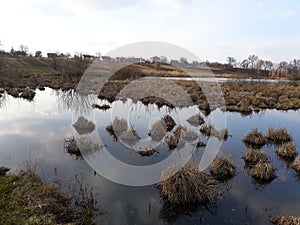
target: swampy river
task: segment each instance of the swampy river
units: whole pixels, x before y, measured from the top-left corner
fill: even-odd
[[[45,92],[36,90],[36,95],[33,102],[17,98],[4,94],[0,101],[0,165],[11,168],[11,172],[17,172],[29,166],[35,169],[45,183],[55,185],[64,193],[75,198],[80,198],[79,193],[92,193],[97,207],[106,213],[95,218],[96,222],[103,225],[162,224],[253,224],[264,225],[269,224],[270,217],[278,215],[288,215],[299,216],[300,208],[300,181],[295,171],[285,162],[276,155],[274,146],[264,146],[263,149],[276,169],[277,178],[268,184],[258,184],[252,178],[242,159],[246,147],[241,140],[251,129],[256,128],[265,133],[268,128],[285,127],[293,137],[299,152],[300,146],[300,111],[288,111],[268,110],[248,115],[230,112],[226,112],[227,126],[230,136],[222,145],[220,154],[224,154],[231,156],[237,168],[237,175],[219,186],[220,196],[215,204],[194,206],[181,208],[168,207],[160,196],[159,190],[153,185],[141,187],[135,187],[118,184],[108,180],[96,173],[82,157],[68,154],[64,148],[66,138],[74,135],[75,131],[72,126],[75,112],[86,112],[91,114],[96,124],[96,132],[110,153],[115,157],[124,162],[135,165],[147,165],[159,162],[170,154],[169,150],[162,146],[157,147],[154,155],[144,157],[112,137],[105,128],[112,122],[112,115],[124,112],[129,112],[128,119],[141,137],[146,137],[149,131],[149,124],[154,118],[158,118],[168,114],[172,116],[178,125],[181,121],[181,115],[192,115],[199,112],[197,107],[192,107],[181,109],[176,108],[172,109],[165,107],[159,108],[155,105],[146,106],[141,103],[124,102],[118,101],[110,104],[91,95],[87,103],[108,104],[112,107],[106,111],[87,107],[73,91],[62,92],[46,88]],[[217,111],[207,116],[205,120],[209,121]],[[199,140],[206,142],[207,138],[199,134]],[[97,157],[97,152],[92,152],[90,158]],[[202,152],[204,148],[196,151]]]

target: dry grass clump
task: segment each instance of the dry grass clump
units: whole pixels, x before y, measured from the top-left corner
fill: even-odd
[[[274,129],[272,128],[268,129],[267,133],[266,134],[266,138],[268,139],[269,143],[279,145],[292,141],[292,138],[285,128],[281,127],[282,128]]]
[[[130,128],[130,129],[123,132],[119,137],[119,139],[123,141],[125,143],[131,146],[134,145],[141,139],[137,133],[133,128]]]
[[[34,99],[36,93],[32,90],[28,88],[27,88],[21,93],[20,97],[28,100],[31,101]]]
[[[118,118],[115,118],[112,124],[113,132],[114,132],[116,136],[120,136],[121,134],[127,130],[128,130],[128,124],[126,120],[125,119],[121,119],[117,117]]]
[[[187,129],[185,127],[179,126],[178,126],[167,138],[166,140],[170,150],[172,150],[176,148],[178,145],[179,147],[180,142],[183,137],[184,133]]]
[[[79,137],[77,140],[77,144],[79,148],[82,155],[85,156],[92,155],[96,152],[100,150],[100,149],[104,146],[100,144],[95,142],[91,137]]]
[[[159,120],[155,122],[151,127],[149,132],[149,136],[155,141],[158,142],[162,140],[165,136],[167,132],[167,129],[165,123],[161,120]]]
[[[217,130],[213,125],[209,124],[211,125],[208,125],[205,124],[200,127],[200,132],[206,136],[213,136],[219,139],[220,140],[224,140],[222,139],[226,140],[227,139],[229,135],[228,133],[228,129],[226,128],[225,128],[221,130]]]
[[[266,162],[268,159],[267,155],[259,150],[251,148],[248,148],[243,157],[242,157],[247,165],[251,166],[255,165],[260,162]]]
[[[206,144],[200,141],[199,140],[196,144],[197,149],[198,148],[201,148],[206,147]]]
[[[156,151],[155,149],[149,148],[151,149],[146,148],[146,149],[139,150],[137,153],[142,156],[145,157],[149,157],[153,155]]]
[[[9,169],[5,167],[0,167],[0,176],[5,176],[6,174],[10,169]]]
[[[279,146],[276,150],[277,155],[283,158],[292,159],[296,158],[298,154],[298,153],[294,144],[292,143],[294,142],[289,142],[289,143]]]
[[[270,220],[273,224],[278,225],[299,225],[300,223],[300,217],[290,216],[275,216],[277,217],[273,218]]]
[[[173,118],[169,115],[165,115],[162,119],[163,119],[166,125],[167,131],[171,132],[170,131],[176,126],[176,123]]]
[[[100,105],[96,104],[92,104],[92,107],[95,108],[106,111],[107,110],[111,108],[111,106],[106,104]]]
[[[276,178],[277,177],[275,172],[275,168],[268,162],[262,162],[262,161],[257,164],[256,164],[254,168],[253,167],[252,176],[256,179],[257,179],[261,181],[270,181]]]
[[[81,153],[76,141],[74,137],[73,136],[66,139],[65,140],[65,144],[64,148],[65,148],[67,153],[72,154],[77,156],[81,155]]]
[[[17,96],[18,98],[20,94],[19,94],[18,90],[13,88],[9,88],[8,90],[7,88],[7,94],[12,96],[13,97],[17,98]]]
[[[217,182],[207,174],[194,168],[191,166],[187,166],[182,168],[178,171],[172,176],[160,182],[156,186],[160,191],[161,196],[170,204],[180,204],[201,203],[214,202],[217,196]],[[164,175],[172,174],[175,168],[168,168],[164,173]]]
[[[73,125],[76,130],[79,134],[85,134],[90,133],[95,129],[95,125],[92,121],[88,121],[87,119],[82,116],[81,115],[78,119]]]
[[[298,173],[300,173],[300,157],[297,157],[292,164],[292,168]]]
[[[236,167],[233,163],[232,159],[227,156],[222,156],[224,157],[216,157],[209,167],[210,173],[215,177],[221,179],[225,179],[230,178],[234,176],[236,172]]]
[[[187,119],[187,122],[193,126],[197,127],[198,126],[202,125],[205,121],[204,120],[201,116],[197,114],[198,115],[194,115]]]
[[[253,129],[244,137],[243,141],[246,145],[250,146],[261,147],[266,144],[266,139],[262,133],[257,129]]]

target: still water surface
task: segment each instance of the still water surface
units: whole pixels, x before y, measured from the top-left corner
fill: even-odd
[[[252,179],[241,158],[246,149],[241,140],[252,128],[257,128],[264,132],[270,127],[276,128],[280,126],[286,127],[293,137],[298,151],[300,147],[300,111],[287,111],[267,110],[263,112],[246,116],[230,112],[226,113],[227,119],[227,127],[231,136],[227,141],[223,142],[220,154],[225,153],[231,156],[237,166],[237,175],[229,181],[221,185],[220,190],[221,194],[217,204],[180,209],[166,207],[154,185],[143,187],[131,187],[114,183],[94,173],[94,171],[82,158],[69,155],[64,151],[64,139],[75,134],[72,127],[74,110],[85,111],[85,107],[72,92],[55,91],[47,88],[46,91],[38,91],[33,103],[5,95],[0,104],[0,165],[10,167],[13,173],[26,168],[27,163],[36,168],[37,172],[47,184],[57,185],[64,193],[74,197],[81,186],[93,191],[97,206],[105,211],[105,215],[99,216],[95,220],[100,224],[224,224],[269,224],[269,217],[280,214],[300,216],[300,182],[295,172],[276,156],[273,146],[263,147],[272,163],[277,169],[277,178],[268,185],[258,185]],[[119,101],[112,103],[112,109],[105,111],[94,109],[89,109],[93,115],[97,124],[97,132],[112,155],[125,162],[137,165],[146,165],[158,162],[170,154],[168,150],[162,146],[157,148],[158,152],[150,157],[143,157],[112,138],[104,128],[111,123],[112,115],[112,110],[121,111],[130,111],[129,120],[141,137],[147,137],[149,122],[168,113],[175,119],[177,123],[181,123],[181,115],[192,115],[198,110],[193,107],[182,109],[170,109],[163,107],[159,109],[153,105],[145,106],[141,104],[133,104],[129,101],[124,103]],[[104,103],[92,96],[90,100],[100,104]],[[204,120],[209,121],[213,113]],[[201,141],[206,141],[205,137],[200,136]]]

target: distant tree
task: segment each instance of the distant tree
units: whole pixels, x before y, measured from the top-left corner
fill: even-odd
[[[160,62],[165,63],[167,63],[168,60],[167,57],[163,56],[160,57]]]
[[[274,66],[272,61],[265,60],[263,63],[263,66],[264,70],[269,70],[270,71],[273,67]]]
[[[12,47],[10,51],[10,55],[14,55],[15,51],[13,47]]]
[[[36,51],[35,53],[35,57],[39,58],[42,57],[42,52],[40,51]]]
[[[251,69],[254,69],[255,62],[259,60],[257,59],[259,59],[257,55],[249,55],[248,59],[250,64],[251,64]]]
[[[256,64],[257,74],[259,75],[264,63],[264,60],[258,60]]]
[[[235,64],[237,60],[233,57],[227,57],[226,61],[227,61],[230,66],[235,66]]]
[[[280,71],[280,75],[283,76],[287,76],[288,74],[288,63],[284,61],[281,61],[278,66],[278,70]]]
[[[186,66],[188,63],[187,58],[183,57],[180,57],[179,61],[181,65],[182,66]]]
[[[19,47],[19,49],[22,53],[23,52],[27,53],[28,51],[28,47],[25,45],[21,44]]]
[[[241,63],[241,65],[240,63],[241,68],[246,69],[248,69],[250,62],[248,59],[244,59]]]
[[[71,56],[71,53],[70,52],[66,52],[65,56],[68,58],[72,57]]]
[[[99,51],[95,53],[96,56],[99,61],[101,58],[101,54],[102,56],[101,51],[100,53]]]

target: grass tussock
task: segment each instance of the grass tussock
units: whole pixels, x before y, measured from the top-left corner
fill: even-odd
[[[92,104],[92,108],[94,108],[106,111],[107,110],[111,108],[111,106],[106,104],[100,105],[96,104]]]
[[[292,141],[292,137],[291,136],[285,128],[281,127],[282,128],[274,129],[272,128],[268,129],[267,133],[266,134],[266,138],[267,138],[269,143],[272,144],[280,145]]]
[[[277,148],[275,152],[276,152],[278,156],[283,158],[290,159],[295,159],[297,157],[298,153],[295,146],[293,142],[289,142],[289,143],[282,145]]]
[[[25,224],[32,225],[41,224],[48,225],[71,224],[94,224],[92,220],[93,212],[85,210],[81,211],[76,211],[70,207],[70,199],[60,194],[56,187],[44,185],[40,178],[33,172],[29,170],[18,175],[0,176],[0,218],[1,224]]]
[[[200,203],[215,202],[217,195],[217,182],[207,174],[194,168],[190,166],[186,166],[178,171],[172,176],[162,181],[156,185],[159,190],[160,188],[160,193],[164,200],[171,204],[183,204]],[[164,177],[169,174],[173,174],[174,168],[168,168],[164,173]]]
[[[66,140],[65,138],[65,145],[64,147],[67,153],[72,154],[78,156],[82,155],[81,154],[80,150],[74,137],[74,136],[70,137],[69,136]]]
[[[176,125],[176,123],[173,118],[169,115],[166,115],[162,118],[166,125],[167,131],[170,132]]]
[[[130,129],[123,132],[119,137],[120,141],[121,139],[122,141],[130,146],[134,145],[141,139],[137,133],[133,128],[130,128]]]
[[[20,97],[28,100],[31,101],[33,100],[36,94],[34,91],[28,88],[27,88],[21,93]]]
[[[292,164],[292,168],[298,173],[300,173],[300,157],[297,157]]]
[[[218,179],[227,179],[232,177],[235,176],[236,171],[236,167],[233,162],[231,158],[227,156],[222,156],[224,157],[216,157],[212,163],[211,164],[209,168],[211,174]]]
[[[149,157],[153,155],[155,152],[156,154],[156,150],[151,148],[150,149],[146,148],[147,149],[142,149],[137,152],[138,154],[144,157]]]
[[[225,128],[221,130],[217,130],[213,125],[209,124],[210,125],[205,124],[200,127],[200,132],[204,135],[208,137],[213,136],[219,139],[220,140],[227,140],[229,133],[227,128]]]
[[[243,158],[247,166],[253,166],[260,162],[266,162],[268,159],[267,155],[259,150],[251,148],[248,148],[246,152],[244,153]]]
[[[275,168],[268,162],[258,162],[260,163],[256,164],[254,168],[253,167],[252,176],[256,179],[262,181],[271,181],[277,177],[275,172]]]
[[[271,219],[270,221],[275,225],[299,225],[300,223],[300,217],[290,216],[276,216],[276,217]]]
[[[203,118],[201,116],[197,114],[198,115],[194,115],[187,119],[187,122],[193,126],[196,127],[200,126],[205,122]]]
[[[244,137],[243,141],[247,146],[260,147],[261,147],[267,143],[266,139],[262,133],[257,129],[253,129]]]
[[[94,130],[96,126],[95,125],[92,121],[88,121],[87,119],[82,116],[80,116],[77,121],[73,124],[73,126],[79,134],[85,134],[90,133]]]
[[[163,120],[159,120],[155,122],[151,127],[149,133],[149,135],[152,139],[153,140],[157,142],[161,141],[165,136],[167,132],[167,129],[165,123],[164,124]]]
[[[10,169],[9,169],[5,167],[0,167],[0,176],[5,176],[6,174]]]
[[[167,136],[166,140],[170,150],[174,150],[175,148],[179,146],[182,139],[185,131],[187,131],[187,129],[186,128],[182,126],[178,126],[169,136]]]

